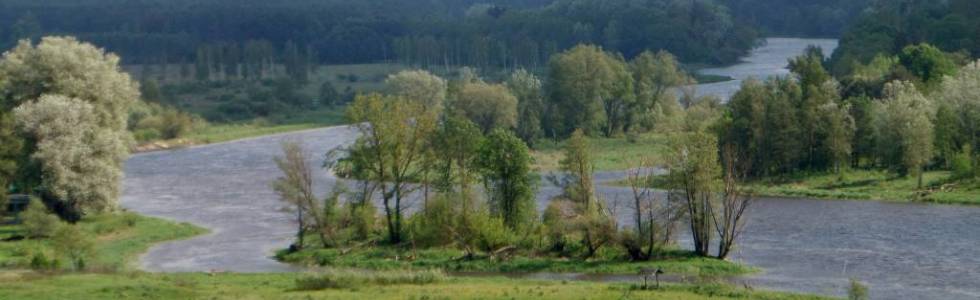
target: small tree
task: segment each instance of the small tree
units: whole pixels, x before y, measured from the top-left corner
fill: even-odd
[[[390,75],[385,82],[391,94],[402,97],[407,100],[416,102],[420,104],[426,109],[438,112],[443,108],[447,93],[447,82],[443,79],[428,72],[423,70],[411,70],[409,71],[403,71]]]
[[[695,253],[702,256],[708,256],[712,232],[713,204],[716,192],[717,180],[721,172],[718,162],[718,148],[715,136],[704,132],[681,133],[671,139],[670,151],[668,165],[670,190],[685,199]]]
[[[865,300],[869,299],[868,290],[866,286],[856,279],[852,278],[850,281],[849,287],[847,292],[849,300]]]
[[[509,131],[497,129],[492,132],[480,148],[479,163],[483,176],[484,185],[490,197],[490,210],[493,216],[502,218],[507,226],[512,229],[517,230],[530,223],[535,210],[534,196],[534,179],[530,166],[532,160],[527,147],[522,140]]]
[[[564,157],[560,162],[561,170],[567,174],[563,183],[565,196],[576,203],[583,206],[585,210],[599,210],[598,202],[594,193],[593,179],[593,174],[594,168],[591,155],[591,147],[589,142],[582,130],[576,130],[566,142],[564,149]]]
[[[713,212],[712,216],[719,239],[719,245],[717,258],[721,259],[725,259],[729,254],[744,229],[744,217],[747,210],[752,202],[752,196],[744,194],[739,185],[739,180],[747,172],[744,167],[741,168],[737,167],[738,161],[736,151],[731,144],[725,146],[723,151],[725,168],[723,180],[724,186],[724,192],[721,199],[720,212]]]
[[[488,133],[495,128],[510,129],[517,127],[518,100],[505,86],[497,84],[489,84],[481,82],[464,84],[453,102],[453,108],[457,114],[465,116],[481,127],[484,133]]]
[[[349,154],[346,159],[357,179],[374,182],[381,192],[390,242],[396,244],[402,242],[403,200],[419,187],[411,182],[425,171],[423,165],[427,144],[435,131],[437,114],[420,103],[400,97],[384,96],[377,94],[359,95],[347,110],[348,118],[359,131],[360,137],[348,150]]]
[[[288,203],[296,209],[297,225],[297,240],[296,247],[301,249],[304,245],[305,229],[310,225],[314,226],[323,247],[329,247],[329,241],[325,233],[328,227],[325,220],[327,216],[324,210],[318,202],[313,191],[313,177],[308,155],[299,142],[285,141],[282,145],[283,156],[275,158],[275,163],[284,174],[273,182],[273,188],[283,201]]]
[[[59,228],[55,233],[52,239],[56,250],[60,253],[68,258],[75,270],[84,270],[86,267],[86,260],[93,254],[94,242],[88,234],[80,230],[77,225],[66,225]]]

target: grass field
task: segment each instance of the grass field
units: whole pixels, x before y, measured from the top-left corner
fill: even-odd
[[[32,273],[0,274],[0,295],[5,299],[246,299],[490,299],[666,299],[680,300],[701,299],[829,299],[824,297],[774,292],[754,291],[721,284],[681,285],[666,284],[657,290],[639,290],[636,283],[603,283],[523,280],[499,278],[454,278],[428,283],[375,284],[314,290],[298,289],[297,280],[310,275],[284,274],[208,274],[194,273],[172,274],[152,274],[135,272],[116,274],[85,274],[43,275]]]
[[[188,238],[206,232],[204,229],[185,223],[177,223],[131,213],[116,213],[84,218],[76,225],[94,240],[93,254],[86,264],[92,269],[110,271],[135,269],[134,260],[154,244],[164,241]],[[9,224],[0,226],[0,268],[16,269],[29,267],[32,258],[38,253],[44,253],[48,257],[60,256],[53,250],[50,239],[21,239],[11,238],[23,235],[22,226]],[[67,261],[63,257],[60,261]]]
[[[655,164],[665,149],[667,140],[664,135],[650,133],[639,136],[633,143],[624,137],[608,138],[590,138],[594,164],[596,171],[604,171],[623,170],[635,167],[641,158],[646,158]],[[549,140],[540,140],[532,154],[535,160],[534,171],[553,171],[559,169],[560,161],[563,157],[562,150],[563,143]]]
[[[726,261],[709,258],[697,257],[687,251],[674,250],[661,252],[661,258],[647,262],[630,262],[618,248],[610,246],[601,251],[597,258],[588,260],[542,256],[518,256],[502,261],[493,261],[480,257],[470,260],[462,259],[464,252],[453,249],[428,249],[415,251],[388,247],[378,247],[357,249],[346,252],[336,249],[324,249],[308,250],[291,254],[280,253],[278,257],[286,262],[334,267],[382,270],[414,269],[418,270],[437,269],[449,271],[522,273],[537,272],[611,274],[635,274],[643,268],[660,268],[669,274],[718,277],[748,274],[757,271],[750,267]]]
[[[882,171],[852,170],[845,173],[842,179],[838,174],[818,174],[802,175],[785,179],[762,180],[753,182],[747,186],[760,195],[773,196],[801,197],[831,199],[862,199],[905,202],[910,201],[919,201],[952,204],[980,204],[980,188],[975,181],[952,182],[948,180],[950,173],[946,171],[932,171],[924,174],[924,189],[918,189],[916,177],[900,177],[892,173]]]

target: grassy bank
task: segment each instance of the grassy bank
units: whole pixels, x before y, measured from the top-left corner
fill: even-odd
[[[31,273],[0,275],[0,295],[4,295],[4,299],[420,299],[675,299],[679,300],[702,299],[828,299],[823,297],[785,293],[748,290],[720,284],[688,285],[664,285],[660,290],[638,290],[635,283],[602,283],[519,280],[499,278],[453,278],[432,282],[382,284],[372,283],[350,287],[337,287],[311,290],[299,288],[298,280],[308,275],[286,274],[205,274],[195,273],[173,274],[150,274],[146,273],[42,275]]]
[[[633,142],[624,137],[604,138],[590,138],[594,163],[596,171],[607,171],[622,170],[632,168],[639,158],[644,157],[651,159],[657,159],[666,148],[667,138],[663,135],[651,133],[639,135]],[[560,161],[563,157],[562,151],[563,143],[550,140],[540,140],[532,153],[535,160],[534,169],[538,171],[551,171],[558,170]]]
[[[160,242],[187,238],[204,233],[207,230],[185,223],[177,223],[131,213],[115,213],[83,218],[77,225],[82,232],[93,240],[92,256],[88,258],[87,268],[104,271],[135,270],[135,260],[152,245]],[[23,239],[24,230],[21,225],[8,224],[0,226],[0,268],[19,269],[30,267],[31,261],[37,254],[41,253],[50,258],[60,257],[60,261],[68,261],[54,250],[51,239]]]
[[[951,181],[949,171],[931,171],[924,174],[924,188],[918,189],[916,177],[901,177],[891,172],[872,170],[850,170],[842,176],[835,173],[802,174],[786,178],[771,178],[755,180],[745,184],[744,188],[752,190],[757,196],[774,197],[809,198],[837,200],[869,200],[899,202],[923,202],[947,204],[957,204],[980,205],[980,184],[974,180]],[[655,188],[665,188],[663,177],[654,177],[649,184]],[[622,180],[609,183],[614,186],[628,186],[628,182]]]
[[[980,204],[980,187],[973,181],[962,181],[954,182],[949,180],[950,173],[945,171],[932,171],[924,174],[924,189],[918,189],[916,177],[900,177],[892,173],[881,171],[851,170],[840,176],[836,174],[813,174],[796,176],[786,179],[771,179],[755,181],[747,185],[760,195],[771,196],[800,197],[830,199],[861,199],[904,202],[915,201],[951,204]]]
[[[378,270],[415,269],[417,270],[438,269],[449,271],[476,272],[514,272],[518,273],[541,272],[597,273],[606,274],[637,274],[642,268],[660,268],[669,274],[676,274],[713,277],[739,275],[755,272],[753,268],[731,262],[709,258],[698,257],[687,251],[673,250],[660,253],[660,258],[647,262],[630,262],[618,248],[609,248],[602,252],[595,258],[587,260],[546,256],[525,256],[519,255],[506,260],[492,261],[483,257],[464,259],[464,252],[453,249],[429,249],[413,251],[406,249],[380,246],[350,250],[330,249],[314,249],[288,254],[282,251],[277,257],[281,260],[292,263],[344,268],[354,268]]]

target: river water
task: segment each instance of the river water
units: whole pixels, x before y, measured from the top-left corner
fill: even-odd
[[[868,283],[873,299],[978,299],[980,293],[980,207],[888,203],[865,201],[837,201],[790,199],[758,199],[751,210],[745,233],[734,256],[734,260],[764,269],[764,273],[737,280],[759,288],[838,295],[843,295],[850,277]],[[349,143],[355,138],[354,132],[347,127],[333,127],[178,150],[134,155],[126,164],[122,205],[127,209],[146,214],[199,225],[210,229],[212,233],[187,240],[165,243],[154,247],[140,259],[142,267],[150,271],[171,272],[201,271],[280,272],[297,270],[271,258],[274,251],[288,246],[294,235],[292,216],[277,199],[269,185],[279,174],[272,160],[279,152],[280,141],[299,140],[319,159],[328,149]],[[743,64],[705,71],[740,79],[785,74],[785,60],[799,53],[809,44],[822,45],[829,54],[835,40],[771,39],[766,46],[756,50]],[[623,188],[600,186],[596,189],[612,204],[629,200],[630,191]],[[739,82],[708,84],[704,89],[724,99],[738,88]],[[334,178],[325,171],[316,173],[317,190],[324,194]],[[554,186],[544,186],[539,189],[539,207],[543,207],[550,196],[559,192]],[[597,174],[597,180],[613,180],[623,175],[616,172]],[[630,280],[620,275],[610,280]],[[682,234],[681,245],[690,244]]]

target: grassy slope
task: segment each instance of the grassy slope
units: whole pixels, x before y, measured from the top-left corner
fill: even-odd
[[[134,262],[138,256],[154,244],[165,241],[188,238],[206,232],[206,230],[186,223],[176,223],[160,219],[129,213],[118,213],[91,217],[87,217],[78,223],[82,230],[90,235],[95,240],[94,254],[88,264],[92,269],[107,270],[125,270],[134,269]],[[28,266],[35,253],[44,252],[50,257],[54,253],[50,241],[45,239],[13,241],[0,241],[0,268],[24,268]],[[19,225],[5,225],[0,227],[0,239],[21,234]]]
[[[414,285],[408,284],[313,291],[298,291],[294,282],[300,275],[292,274],[217,274],[213,275],[196,273],[174,274],[157,274],[133,273],[129,274],[79,274],[55,276],[22,275],[0,276],[0,294],[5,295],[4,299],[305,299],[309,298],[322,299],[678,299],[826,299],[821,297],[772,292],[758,292],[722,285],[709,284],[696,286],[684,285],[668,285],[659,290],[651,291],[631,290],[628,284],[518,280],[498,278],[457,278],[425,285]]]
[[[860,199],[894,201],[920,201],[956,204],[980,204],[980,189],[975,183],[967,182],[948,184],[949,172],[941,171],[927,172],[924,176],[924,182],[925,188],[921,190],[917,188],[917,179],[913,177],[898,177],[891,173],[880,171],[853,170],[846,173],[841,181],[837,174],[820,174],[805,176],[783,180],[765,180],[754,182],[748,186],[761,195],[834,199]]]
[[[630,169],[642,157],[657,160],[659,153],[662,153],[666,146],[666,137],[658,134],[644,134],[633,143],[622,137],[616,138],[590,138],[595,167],[596,171],[608,171]],[[533,153],[535,161],[534,169],[540,171],[551,171],[559,169],[559,163],[563,156],[562,151],[562,143],[546,140],[541,140]]]
[[[566,258],[517,256],[508,260],[492,262],[484,258],[478,258],[471,260],[460,260],[464,253],[458,250],[440,249],[433,249],[413,251],[382,247],[359,249],[344,253],[337,249],[326,249],[308,250],[291,254],[280,254],[279,258],[288,262],[304,264],[316,264],[333,267],[383,270],[404,269],[441,269],[449,271],[506,272],[563,272],[619,274],[635,274],[643,268],[662,268],[666,273],[702,276],[727,276],[744,274],[755,272],[753,268],[722,260],[697,257],[686,251],[664,251],[662,259],[638,263],[628,261],[615,245],[611,245],[596,258],[587,261]],[[415,255],[415,259],[410,260],[404,258]]]

